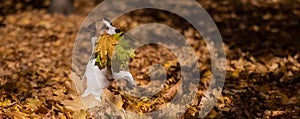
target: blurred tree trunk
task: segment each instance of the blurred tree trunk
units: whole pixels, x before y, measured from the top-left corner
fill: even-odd
[[[73,4],[74,0],[51,0],[50,3],[49,8],[49,12],[52,13],[58,13],[66,15],[68,15],[74,12],[74,9]]]

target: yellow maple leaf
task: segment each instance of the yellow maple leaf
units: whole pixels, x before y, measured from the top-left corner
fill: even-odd
[[[97,39],[98,44],[95,48],[95,52],[97,57],[97,62],[101,63],[100,64],[100,68],[104,68],[105,66],[109,65],[109,60],[111,59],[113,51],[115,45],[117,45],[118,41],[118,39],[107,34],[103,34],[102,36]]]

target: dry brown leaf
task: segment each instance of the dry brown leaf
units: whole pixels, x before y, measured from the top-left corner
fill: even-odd
[[[10,106],[15,104],[16,103],[12,103],[11,100],[7,99],[3,99],[5,100],[2,102],[0,102],[0,107],[5,107]]]
[[[27,105],[25,105],[26,107],[32,110],[37,110],[39,106],[41,106],[43,103],[40,99],[36,98],[28,98],[26,99]]]
[[[78,110],[80,111],[75,111],[73,115],[73,118],[76,119],[86,119],[87,113],[85,110]]]
[[[174,97],[181,85],[181,79],[180,81],[169,89],[164,95],[164,97],[169,98],[167,99],[172,99],[170,98]]]
[[[86,107],[82,104],[81,99],[77,97],[78,98],[74,98],[73,96],[73,100],[66,100],[62,101],[62,104],[64,104],[66,108],[67,108],[73,111],[78,111],[82,109],[86,109]]]
[[[7,115],[11,117],[14,117],[14,119],[31,119],[28,117],[29,115],[19,111],[13,111],[11,112],[6,112],[5,115]]]
[[[105,97],[119,109],[122,109],[122,107],[124,103],[121,95],[115,95],[114,93],[109,91],[110,90],[105,89],[103,95],[104,93]]]

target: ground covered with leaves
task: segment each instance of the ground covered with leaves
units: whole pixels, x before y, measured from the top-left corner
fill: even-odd
[[[215,21],[223,38],[226,54],[226,77],[222,95],[213,109],[206,118],[300,118],[300,81],[300,40],[297,35],[300,31],[299,27],[300,15],[300,0],[281,1],[277,0],[221,0],[199,0],[198,2],[205,8]],[[71,89],[69,89],[71,82],[70,78],[72,58],[72,51],[75,37],[81,23],[89,12],[98,3],[79,0],[75,2],[76,13],[68,16],[47,14],[46,3],[40,7],[21,1],[14,3],[10,1],[1,1],[0,10],[0,99],[0,118],[72,118],[74,112],[64,106],[61,101],[70,98]],[[172,26],[185,36],[195,50],[198,57],[203,85],[207,87],[210,74],[210,59],[205,42],[195,30],[187,25],[180,26],[183,22],[175,17],[169,17],[163,13],[160,15],[152,14],[150,10],[140,10],[121,17],[114,24],[121,24],[125,22],[130,28],[142,23],[155,21]],[[152,45],[139,48],[136,52],[138,56],[130,62],[130,69],[138,84],[148,84],[143,80],[143,76],[149,69],[148,65],[157,64],[163,64],[176,58],[165,48]],[[197,112],[192,108],[183,116],[187,118],[195,118]],[[77,117],[92,117],[87,112],[75,113]],[[169,56],[162,60],[161,56]],[[199,94],[204,91],[199,90]],[[198,109],[196,104],[194,109]]]

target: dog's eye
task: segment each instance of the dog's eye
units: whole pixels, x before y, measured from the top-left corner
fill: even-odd
[[[115,29],[116,34],[117,33],[120,33],[121,32],[120,29]]]

